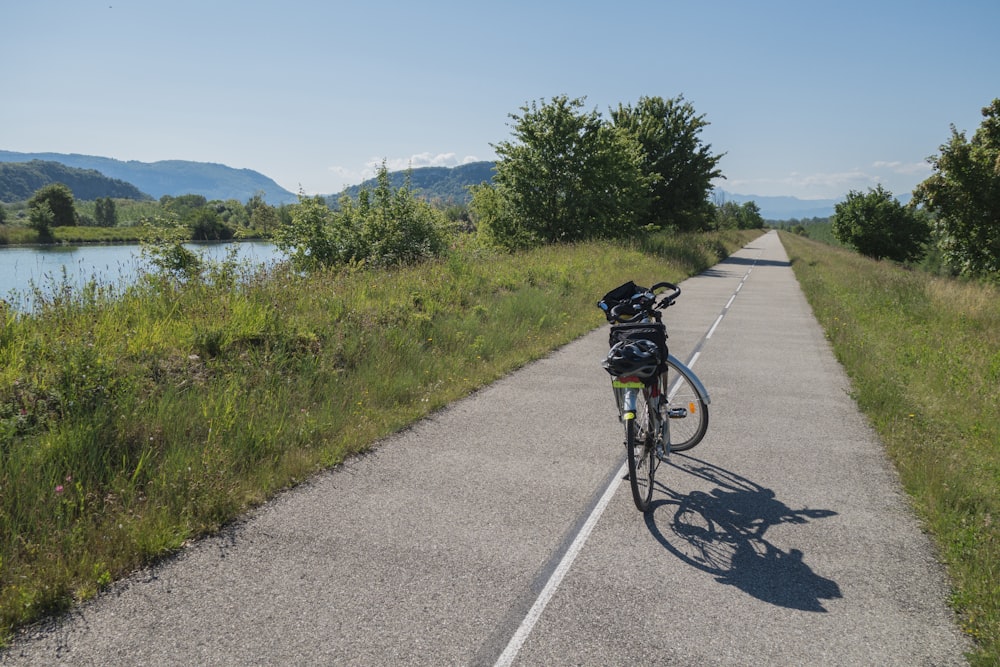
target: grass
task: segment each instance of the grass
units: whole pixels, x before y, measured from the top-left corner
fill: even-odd
[[[474,248],[456,248],[445,260],[390,271],[342,270],[303,277],[277,268],[259,274],[223,261],[183,285],[164,275],[150,275],[125,290],[95,284],[41,300],[30,316],[0,310],[0,639],[34,620],[65,610],[128,572],[178,550],[185,542],[210,533],[276,493],[375,444],[385,436],[594,328],[604,321],[595,300],[622,281],[680,280],[713,264],[760,232],[732,232],[652,242],[646,249],[597,243],[548,247],[513,255],[496,255]]]
[[[857,402],[877,430],[926,529],[933,535],[954,584],[952,602],[964,630],[976,640],[978,649],[971,661],[975,665],[1000,665],[1000,409],[1000,291],[996,287],[940,277],[865,258],[850,252],[788,234],[781,234],[799,280],[838,357],[850,375]]]

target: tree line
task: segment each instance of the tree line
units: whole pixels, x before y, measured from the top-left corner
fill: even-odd
[[[635,106],[618,105],[606,120],[598,111],[584,111],[584,100],[559,96],[521,107],[521,114],[512,114],[513,138],[493,146],[498,156],[491,181],[471,186],[472,195],[467,214],[449,215],[415,198],[409,183],[394,190],[383,163],[373,188],[362,188],[357,199],[342,195],[336,207],[326,206],[321,199],[302,197],[291,213],[292,223],[279,229],[274,239],[300,269],[359,262],[379,264],[416,261],[445,251],[451,234],[471,231],[480,243],[511,250],[543,244],[603,238],[630,238],[664,230],[684,231],[763,227],[763,220],[755,203],[714,206],[710,200],[711,180],[723,176],[717,165],[722,156],[714,154],[699,136],[708,121],[681,97],[668,100],[658,97],[642,97]]]
[[[191,194],[178,196],[164,195],[157,201],[139,201],[108,196],[95,198],[89,203],[78,201],[70,187],[62,183],[51,183],[41,187],[25,202],[20,205],[16,221],[36,231],[38,242],[54,242],[56,228],[81,226],[104,227],[131,227],[147,225],[160,229],[172,230],[171,236],[177,236],[189,240],[226,240],[238,237],[269,237],[277,227],[290,219],[287,205],[273,206],[266,203],[263,192],[257,192],[245,203],[234,199],[209,201],[202,195]],[[12,215],[0,204],[0,225],[8,224]],[[130,213],[121,214],[122,206]]]
[[[471,201],[468,205],[423,201],[414,192],[408,177],[397,189],[383,163],[376,180],[341,196],[336,204],[302,195],[298,204],[272,207],[258,193],[245,204],[235,200],[208,202],[202,195],[162,196],[152,223],[180,228],[193,240],[224,240],[243,234],[273,238],[305,267],[355,262],[384,263],[411,262],[443,252],[452,233],[471,232],[483,243],[509,249],[598,238],[626,238],[661,230],[686,231],[764,227],[757,203],[711,202],[711,180],[724,177],[718,168],[719,156],[699,138],[708,123],[684,98],[642,97],[635,106],[621,104],[605,118],[595,110],[584,110],[584,100],[561,96],[524,105],[512,118],[512,138],[494,145],[498,157],[492,179],[471,187]],[[864,192],[851,191],[831,218],[833,236],[864,255],[904,262],[919,261],[932,249],[952,273],[1000,280],[1000,101],[981,109],[984,121],[970,139],[956,129],[931,162],[935,173],[918,186],[906,207],[881,185]],[[52,228],[82,224],[116,226],[120,220],[114,198],[95,199],[93,216],[83,217],[74,209],[72,190],[60,183],[42,186],[28,202],[28,223],[43,241],[52,238]],[[0,224],[6,222],[4,208],[0,205]]]
[[[934,173],[918,185],[909,204],[904,207],[881,185],[866,192],[851,191],[843,202],[836,206],[832,222],[833,235],[841,242],[870,257],[903,262],[921,260],[931,249],[940,253],[948,269],[954,274],[1000,281],[1000,97],[982,109],[983,122],[970,139],[952,125],[950,139],[939,147],[940,153],[929,158]]]
[[[231,239],[242,226],[274,240],[303,269],[347,263],[409,263],[444,252],[453,234],[471,234],[478,242],[507,249],[599,238],[630,238],[665,230],[681,232],[731,228],[760,228],[765,224],[756,203],[711,203],[712,180],[723,176],[718,166],[720,158],[699,136],[709,122],[683,98],[641,97],[635,106],[619,104],[606,118],[595,110],[584,110],[584,99],[559,96],[525,105],[513,118],[511,139],[493,145],[498,155],[491,179],[472,186],[469,204],[429,202],[415,195],[408,173],[403,186],[395,188],[383,163],[375,180],[333,202],[300,194],[299,203],[279,208],[269,207],[258,194],[245,205],[234,202],[208,202],[199,195],[160,198],[159,223],[183,227],[195,239]],[[28,203],[28,220],[41,239],[50,238],[52,228],[84,222],[73,212],[72,193],[62,184],[53,184],[39,190]],[[117,213],[113,199],[98,200],[90,224],[115,225]]]

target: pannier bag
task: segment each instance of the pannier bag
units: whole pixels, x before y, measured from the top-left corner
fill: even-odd
[[[659,322],[651,322],[647,323],[636,323],[612,324],[609,337],[609,347],[623,340],[649,340],[655,343],[660,352],[660,372],[666,370],[666,360],[668,353],[667,336],[665,326]]]

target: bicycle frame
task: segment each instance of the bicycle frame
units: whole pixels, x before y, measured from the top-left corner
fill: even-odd
[[[664,443],[669,441],[667,433],[669,426],[665,415],[661,414],[660,405],[662,378],[658,377],[656,381],[648,386],[639,379],[631,377],[627,378],[613,378],[612,385],[619,411],[619,417],[622,422],[632,419],[644,420],[648,415],[636,415],[638,393],[642,392],[645,397],[645,404],[649,411],[647,423],[640,423],[639,428],[643,429],[647,427],[652,433],[652,441],[657,457],[661,461],[666,461],[669,457],[669,448],[664,447]],[[645,435],[649,438],[649,431]]]
[[[673,304],[680,294],[680,287],[667,282],[657,283],[651,289],[640,288],[630,281],[608,293],[598,304],[612,325],[609,341],[611,350],[602,365],[612,374],[612,385],[620,420],[624,427],[630,485],[636,506],[643,513],[649,509],[654,487],[654,476],[660,462],[669,461],[670,452],[685,452],[701,442],[708,427],[710,397],[705,387],[688,366],[668,352],[660,311]],[[654,377],[647,375],[653,370],[650,363],[659,364],[661,372]],[[656,295],[661,287],[672,291],[662,295]],[[659,348],[660,353],[654,356],[654,348]],[[630,372],[643,375],[626,375]]]
[[[682,362],[673,355],[668,353],[668,367],[672,367],[679,376],[670,381],[672,386],[664,386],[666,374],[659,376],[656,381],[648,385],[637,377],[617,377],[612,379],[612,386],[618,408],[620,421],[645,417],[636,413],[638,392],[643,392],[645,396],[645,404],[650,407],[649,424],[639,424],[649,428],[653,435],[653,443],[657,457],[661,461],[668,461],[671,447],[665,445],[672,444],[670,437],[670,419],[687,415],[686,408],[669,408],[679,387],[687,380],[705,406],[711,403],[710,395],[698,377]],[[675,410],[681,410],[679,415],[662,412],[666,407],[671,413]]]

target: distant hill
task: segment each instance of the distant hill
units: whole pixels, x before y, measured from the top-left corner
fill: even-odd
[[[288,203],[297,201],[296,195],[282,188],[271,179],[258,172],[247,169],[237,169],[220,164],[175,160],[146,163],[135,161],[122,161],[110,158],[75,154],[45,153],[22,153],[0,150],[0,163],[25,162],[36,160],[55,162],[78,169],[95,170],[108,177],[130,183],[157,200],[164,195],[178,196],[186,194],[196,194],[204,196],[209,200],[237,199],[245,202],[261,190],[264,194],[265,200],[272,204]],[[74,191],[76,197],[84,199]]]
[[[766,196],[735,194],[720,190],[714,192],[724,201],[732,201],[738,204],[754,201],[760,209],[762,217],[766,220],[786,220],[831,217],[834,213],[834,206],[843,199],[825,199],[805,200],[788,196]]]
[[[121,180],[110,178],[95,170],[69,167],[61,163],[39,160],[32,160],[27,162],[0,162],[0,201],[11,203],[27,200],[40,188],[55,183],[62,183],[71,190],[75,199],[88,201],[104,197],[131,199],[152,199],[149,195],[142,192],[135,186]]]
[[[411,187],[414,195],[423,199],[448,203],[465,204],[472,200],[468,190],[468,186],[492,181],[494,161],[480,161],[453,167],[424,167],[388,173],[391,188],[396,190],[404,186],[409,172]],[[355,199],[362,188],[373,190],[377,185],[377,179],[370,179],[360,184],[346,188],[344,192]],[[335,206],[342,193],[327,196],[328,203]]]

